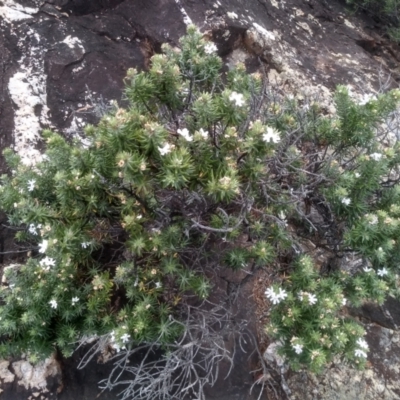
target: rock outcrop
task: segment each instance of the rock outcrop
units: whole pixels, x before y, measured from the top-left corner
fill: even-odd
[[[82,137],[82,126],[97,122],[101,114],[110,107],[110,101],[123,102],[123,80],[128,67],[147,68],[151,56],[165,42],[177,45],[188,24],[195,23],[216,45],[227,66],[243,61],[251,72],[263,67],[271,85],[294,95],[318,94],[327,112],[332,112],[331,91],[337,84],[351,85],[356,96],[396,86],[400,77],[398,65],[400,58],[399,48],[380,34],[375,22],[367,18],[347,15],[342,3],[311,0],[207,0],[201,1],[181,0],[1,0],[0,6],[0,149],[11,146],[20,153],[25,163],[29,164],[40,157],[42,129],[49,127],[64,133],[68,137]],[[365,307],[356,313],[368,327],[367,340],[371,348],[369,369],[359,373],[338,363],[318,378],[304,373],[281,372],[254,376],[248,372],[257,368],[256,361],[244,353],[238,354],[237,364],[228,382],[220,380],[208,393],[209,399],[252,399],[258,397],[258,391],[248,394],[254,380],[270,380],[271,397],[301,399],[400,399],[400,387],[397,381],[400,352],[397,324],[381,310]],[[1,361],[0,368],[2,399],[31,399],[117,399],[116,393],[101,392],[95,383],[107,376],[110,366],[92,364],[88,370],[75,370],[81,353],[76,353],[72,359],[59,362],[54,358],[34,367],[25,360]],[[239,294],[240,308],[256,323],[254,300],[249,291],[257,276],[243,284],[234,276],[222,276],[218,285],[223,290],[235,287]],[[0,167],[4,171],[4,162],[0,159]]]
[[[0,361],[0,374],[1,388],[0,394],[2,398],[11,400],[18,399],[56,399],[58,394],[62,391],[62,375],[61,366],[58,360],[53,356],[42,362],[33,365],[28,361],[24,359],[11,362],[6,360]]]

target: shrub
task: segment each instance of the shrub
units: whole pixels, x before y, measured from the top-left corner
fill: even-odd
[[[352,8],[356,10],[359,8],[363,9],[373,17],[381,21],[384,25],[390,38],[398,43],[400,40],[400,4],[399,0],[385,0],[381,1],[375,0],[345,0]]]
[[[68,357],[81,337],[101,336],[117,350],[151,342],[166,349],[189,328],[181,322],[180,305],[188,304],[192,296],[207,298],[212,283],[205,274],[222,266],[238,269],[269,268],[275,283],[265,292],[272,305],[267,333],[281,341],[281,351],[294,369],[306,366],[318,372],[337,354],[362,367],[368,352],[363,329],[342,311],[345,304],[359,305],[367,299],[382,303],[388,295],[398,295],[397,282],[400,224],[399,143],[384,149],[382,142],[391,138],[398,127],[394,114],[400,95],[398,90],[356,101],[346,87],[339,86],[334,96],[336,115],[329,115],[315,99],[288,97],[268,86],[266,78],[259,74],[247,75],[243,64],[223,74],[215,46],[205,40],[193,26],[180,43],[180,50],[164,44],[163,53],[153,57],[149,72],[128,71],[125,94],[129,107],[117,107],[96,126],[87,126],[85,144],[45,130],[46,148],[41,162],[32,167],[21,164],[18,156],[10,150],[4,152],[12,173],[2,177],[0,199],[12,225],[20,227],[16,237],[32,254],[22,267],[7,269],[6,283],[1,289],[0,326],[2,354],[27,352],[33,360],[46,356],[56,347]],[[322,266],[316,264],[315,254],[305,247],[308,242],[330,256]],[[350,264],[346,260],[350,255],[359,262]]]

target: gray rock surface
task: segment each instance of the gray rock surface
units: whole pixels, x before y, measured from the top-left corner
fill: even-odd
[[[388,329],[375,325],[369,325],[366,338],[370,348],[369,365],[365,371],[356,371],[343,364],[339,360],[321,376],[315,376],[305,373],[294,374],[287,380],[292,392],[291,400],[317,400],[321,399],[328,400],[374,400],[379,399],[388,400],[400,399],[400,384],[399,380],[400,360],[400,332]]]
[[[70,137],[82,136],[82,126],[98,121],[102,109],[107,109],[111,100],[121,101],[124,75],[129,67],[146,68],[153,53],[159,51],[162,43],[168,42],[176,46],[188,23],[194,23],[216,43],[228,66],[241,60],[251,72],[264,65],[271,84],[288,93],[318,93],[327,112],[333,112],[330,93],[336,84],[348,84],[359,94],[378,91],[386,80],[389,87],[396,86],[400,76],[397,67],[400,57],[399,48],[376,33],[379,29],[373,21],[346,15],[342,4],[336,2],[292,0],[202,0],[0,0],[0,149],[13,145],[27,164],[40,157],[41,129],[51,127]],[[323,375],[316,377],[303,373],[294,374],[286,371],[285,378],[293,399],[400,399],[400,391],[397,381],[399,362],[398,303],[389,301],[390,319],[382,309],[367,305],[354,313],[367,324],[371,366],[364,372],[354,371],[338,362]],[[5,360],[0,362],[1,398],[15,400],[36,399],[85,400],[118,398],[115,393],[100,392],[96,383],[108,375],[111,366],[93,363],[85,370],[75,369],[83,353],[78,352],[69,360],[49,360],[41,366],[43,374],[23,360]],[[249,372],[259,367],[251,344],[246,352],[237,353],[235,368],[227,380],[220,379],[208,392],[208,400],[251,399],[258,398],[257,385],[251,396],[249,390],[255,380],[271,382],[266,386],[272,388],[267,398],[285,399],[287,392],[281,390],[282,376],[271,371],[271,375],[255,376]],[[238,318],[248,319],[255,335],[258,336],[256,310],[252,291],[254,280],[226,273],[215,278],[216,296],[237,291]],[[0,250],[11,248],[7,230],[1,227]],[[4,172],[4,162],[0,157],[0,167]]]

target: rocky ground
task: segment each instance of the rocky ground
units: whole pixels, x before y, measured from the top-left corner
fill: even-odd
[[[327,111],[332,112],[331,91],[338,84],[348,84],[359,95],[398,86],[400,78],[400,49],[385,37],[378,23],[364,15],[349,15],[341,2],[317,0],[161,0],[0,0],[0,148],[11,146],[29,163],[39,156],[42,147],[41,130],[49,126],[69,136],[82,137],[82,126],[97,121],[113,100],[122,101],[123,79],[128,67],[146,68],[152,53],[159,51],[162,43],[177,44],[188,24],[194,23],[216,43],[219,52],[228,66],[240,61],[244,61],[250,71],[264,67],[271,85],[290,94],[311,93],[319,96]],[[383,308],[366,305],[360,310],[348,310],[367,326],[370,349],[369,368],[362,373],[351,370],[338,361],[322,375],[317,377],[304,373],[284,373],[276,366],[273,352],[268,353],[266,370],[250,373],[260,367],[258,356],[250,342],[246,352],[238,352],[234,370],[227,380],[220,379],[208,393],[208,400],[239,399],[327,399],[352,400],[400,398],[399,367],[400,347],[398,302],[391,301]],[[78,353],[70,360],[51,359],[34,367],[24,360],[4,360],[0,362],[1,399],[50,399],[69,400],[116,399],[118,394],[99,391],[97,382],[106,377],[111,366],[98,364],[94,361],[84,370],[75,369],[83,353]],[[237,319],[247,319],[262,351],[269,345],[256,325],[265,318],[265,304],[259,296],[268,278],[260,272],[247,278],[238,274],[221,273],[215,280],[216,296],[235,293]],[[1,250],[9,248],[6,230],[2,229]],[[255,385],[251,394],[250,389],[256,380],[265,383],[266,390],[259,395],[262,384]],[[0,159],[0,167],[4,172],[4,162]]]

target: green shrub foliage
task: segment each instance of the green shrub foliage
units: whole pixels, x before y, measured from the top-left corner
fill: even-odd
[[[70,141],[51,131],[44,132],[46,147],[42,161],[32,167],[21,164],[19,157],[10,150],[4,152],[12,174],[2,176],[0,200],[11,224],[20,228],[16,236],[21,245],[32,251],[25,265],[7,269],[1,293],[0,322],[2,354],[25,352],[34,360],[44,357],[57,347],[66,356],[74,350],[75,344],[83,336],[108,335],[115,349],[157,339],[167,347],[181,332],[180,326],[171,323],[170,315],[179,315],[179,305],[193,296],[207,298],[212,283],[207,273],[225,266],[235,269],[268,268],[274,283],[265,292],[272,305],[267,333],[281,343],[281,351],[294,368],[308,367],[317,372],[337,354],[362,367],[365,363],[368,349],[362,326],[345,316],[345,304],[358,306],[367,299],[382,303],[388,295],[397,295],[400,223],[399,144],[384,148],[382,144],[393,132],[393,117],[399,98],[398,90],[356,102],[346,87],[339,86],[334,97],[337,112],[331,116],[315,99],[287,97],[271,88],[261,74],[248,75],[243,65],[221,73],[222,64],[214,45],[208,41],[192,26],[177,48],[163,45],[163,54],[154,55],[149,72],[127,71],[125,95],[129,105],[104,116],[98,125],[85,127],[86,139]],[[316,261],[315,250],[329,255],[321,264]]]
[[[382,22],[387,31],[387,33],[391,39],[397,42],[400,42],[400,0],[385,0],[381,1],[377,0],[346,0],[347,4],[349,4],[354,10],[361,9],[365,10],[369,14],[375,19],[377,19]]]

